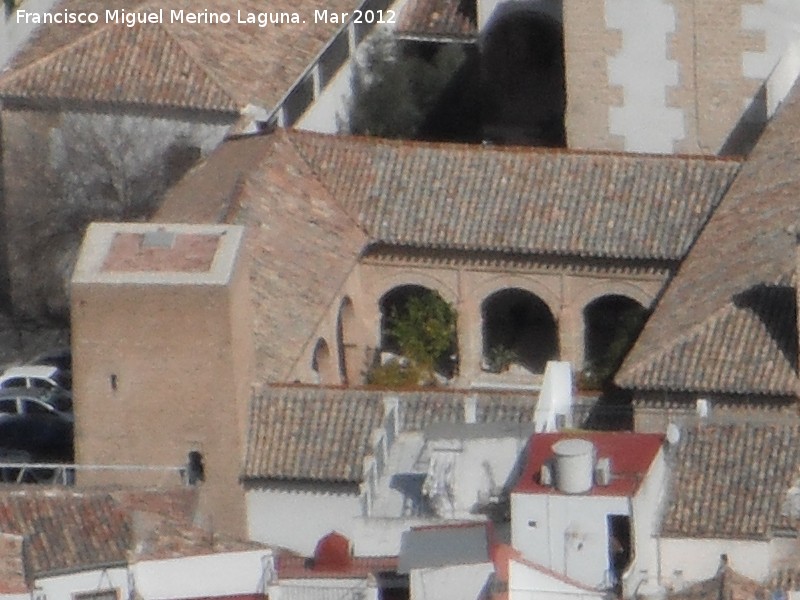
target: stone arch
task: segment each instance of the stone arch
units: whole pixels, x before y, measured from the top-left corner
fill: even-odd
[[[559,339],[557,322],[548,304],[537,295],[525,289],[509,287],[494,292],[486,297],[481,304],[482,333],[483,341],[482,347],[483,363],[488,370],[500,371],[511,361],[519,364],[535,374],[540,374],[544,372],[547,361],[557,359],[559,354]]]
[[[637,300],[623,294],[607,294],[595,297],[583,307],[584,333],[584,369],[589,371],[590,375],[596,379],[598,384],[603,383],[615,372],[633,342],[640,332],[649,310]]]
[[[391,288],[380,297],[379,302],[381,330],[380,341],[381,351],[390,352],[399,354],[401,350],[396,341],[389,333],[389,323],[392,314],[403,314],[408,303],[411,298],[421,296],[425,294],[432,294],[450,305],[451,309],[455,312],[455,307],[436,290],[425,286],[413,284],[404,284]],[[457,360],[448,359],[450,355],[456,355],[457,349],[457,340],[454,334],[452,341],[451,348],[447,353],[448,357],[442,357],[440,364],[434,365],[438,372],[448,377],[452,377],[457,369]]]
[[[316,343],[313,351],[311,365],[312,370],[316,373],[317,383],[324,384],[331,384],[336,383],[336,370],[333,358],[328,345],[324,338],[319,338]]]
[[[484,127],[486,136],[499,142],[520,143],[561,147],[565,146],[566,83],[562,3],[558,1],[543,2],[539,0],[510,0],[497,5],[481,36],[482,79],[485,91]]]
[[[337,315],[336,330],[338,363],[339,375],[340,381],[345,385],[355,380],[356,370],[354,351],[357,346],[355,340],[355,313],[352,301],[349,297],[345,296],[340,303],[339,310]]]

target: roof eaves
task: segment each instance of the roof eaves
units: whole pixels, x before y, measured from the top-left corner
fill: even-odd
[[[16,70],[0,74],[0,100],[4,99],[21,101],[55,99],[87,101],[87,98],[65,98],[61,96],[51,96],[47,94],[21,94],[7,89],[17,80],[23,79],[26,75],[40,66],[54,59],[61,54],[88,43],[94,38],[102,35],[116,27],[112,22],[94,29],[59,47]],[[154,103],[157,107],[183,109],[203,109],[226,114],[239,114],[243,107],[229,94],[226,86],[221,84],[213,74],[171,33],[168,28],[161,25],[152,25],[160,28],[180,50],[192,60],[218,89],[218,91],[228,102],[228,106],[203,107],[199,106],[162,104]],[[104,102],[111,105],[154,106],[153,102],[144,102],[108,101]],[[91,98],[88,102],[94,102]]]

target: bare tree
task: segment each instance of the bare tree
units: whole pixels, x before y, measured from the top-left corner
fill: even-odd
[[[68,113],[62,116],[58,127],[49,129],[45,140],[40,132],[32,131],[28,140],[16,140],[15,151],[23,153],[15,157],[16,167],[13,199],[6,193],[6,235],[12,310],[19,316],[35,320],[66,322],[68,318],[68,285],[78,248],[86,227],[91,221],[126,221],[147,219],[156,208],[166,188],[184,173],[200,155],[200,146],[204,141],[195,124],[142,117]]]

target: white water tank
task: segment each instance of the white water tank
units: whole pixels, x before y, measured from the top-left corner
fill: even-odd
[[[587,492],[592,488],[594,460],[594,445],[589,441],[577,438],[561,440],[553,445],[556,488],[563,493],[572,494],[579,494]]]

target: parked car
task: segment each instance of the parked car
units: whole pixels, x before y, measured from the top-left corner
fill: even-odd
[[[63,391],[68,393],[71,388],[71,378],[68,374],[57,367],[46,365],[23,365],[9,368],[0,375],[0,389],[15,388],[26,388]]]
[[[36,460],[72,460],[74,416],[71,410],[59,410],[53,401],[53,392],[49,390],[25,389],[17,388],[0,391],[0,449],[30,452]]]
[[[71,350],[68,348],[60,348],[37,355],[27,364],[34,365],[53,366],[58,368],[64,372],[72,372],[72,363]]]

